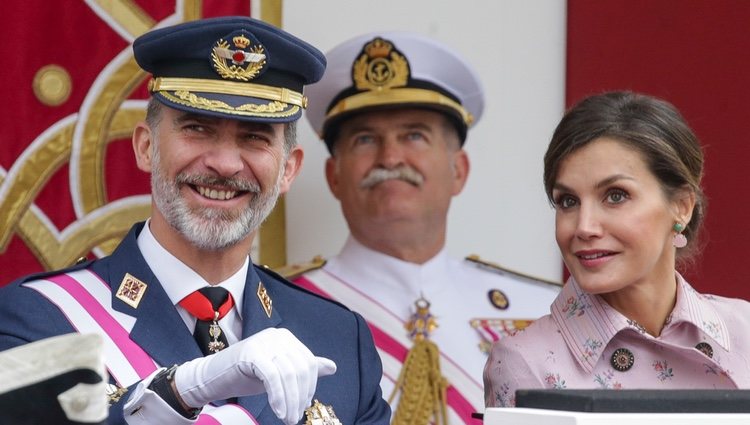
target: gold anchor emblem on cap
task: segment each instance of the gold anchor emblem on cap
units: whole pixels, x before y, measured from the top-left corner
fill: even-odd
[[[116,294],[116,297],[132,307],[137,308],[147,288],[146,284],[128,273],[126,273],[121,282]]]
[[[352,77],[357,90],[382,90],[406,86],[410,75],[408,60],[389,42],[377,36],[364,47],[360,56],[354,63],[352,69]]]
[[[332,407],[324,405],[316,399],[311,406],[305,410],[305,414],[306,418],[305,425],[342,425],[335,414]]]

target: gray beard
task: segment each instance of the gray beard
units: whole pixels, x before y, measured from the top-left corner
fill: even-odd
[[[246,208],[237,213],[211,208],[190,208],[180,194],[180,185],[189,182],[211,180],[211,177],[192,176],[182,173],[175,177],[175,181],[170,181],[163,175],[158,148],[154,148],[153,166],[151,178],[152,194],[156,206],[169,224],[200,250],[217,251],[235,245],[244,239],[252,232],[256,230],[272,211],[279,196],[281,179],[284,173],[284,167],[282,167],[274,187],[270,192],[263,194],[257,184],[244,181],[226,180],[233,183],[229,186],[240,188],[253,194]]]

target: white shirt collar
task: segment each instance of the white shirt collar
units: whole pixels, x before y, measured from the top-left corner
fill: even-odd
[[[328,261],[325,268],[331,274],[375,298],[381,300],[388,305],[393,306],[397,314],[408,314],[415,300],[421,296],[425,297],[428,301],[439,293],[448,289],[444,283],[447,277],[451,275],[451,263],[445,247],[431,259],[422,264],[411,263],[373,250],[365,246],[350,235],[340,253]]]
[[[138,246],[146,262],[175,306],[185,297],[198,289],[211,285],[205,279],[170,253],[158,242],[150,231],[150,219],[145,224],[137,239]],[[236,273],[217,285],[229,290],[233,297],[238,315],[242,310],[242,306],[245,282],[249,264],[249,257],[246,257],[244,264]]]

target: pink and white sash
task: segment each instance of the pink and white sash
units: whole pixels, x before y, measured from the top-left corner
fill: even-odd
[[[129,335],[136,321],[135,317],[113,310],[111,303],[112,293],[108,284],[90,270],[84,269],[24,283],[23,285],[37,291],[60,309],[74,328],[80,333],[95,333],[101,335],[104,341],[104,355],[106,366],[111,376],[120,386],[129,387],[144,379],[160,367],[140,346],[130,339]],[[252,415],[239,405],[227,404],[219,407],[209,405],[205,406],[196,423],[202,425],[229,424],[258,424]]]
[[[412,343],[406,334],[403,321],[383,306],[351,286],[322,269],[317,269],[295,279],[295,283],[308,290],[342,303],[352,310],[362,315],[367,322],[370,329],[383,365],[384,379],[388,379],[392,385],[396,380]],[[472,412],[480,412],[484,411],[483,390],[482,385],[476,382],[451,359],[441,353],[441,371],[450,384],[447,391],[449,421],[453,424],[476,424],[481,422],[471,417]],[[391,394],[383,394],[386,399]]]

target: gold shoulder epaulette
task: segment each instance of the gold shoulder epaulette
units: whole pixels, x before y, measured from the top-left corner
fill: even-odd
[[[506,268],[496,263],[487,261],[482,259],[476,254],[473,254],[466,257],[465,259],[483,269],[504,275],[511,275],[532,281],[561,287],[563,283],[533,276],[523,273]]]
[[[327,261],[321,256],[315,256],[311,261],[302,263],[287,265],[272,269],[287,280],[291,280],[305,273],[323,267]]]

